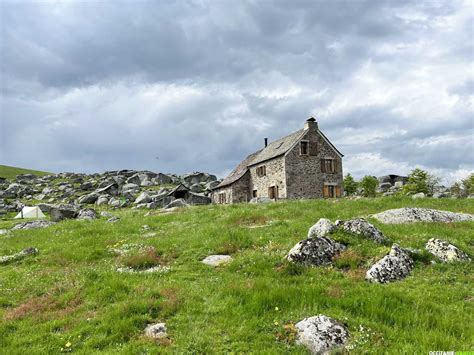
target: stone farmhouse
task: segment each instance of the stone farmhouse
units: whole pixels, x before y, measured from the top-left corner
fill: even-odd
[[[220,184],[213,189],[212,198],[213,203],[223,204],[247,202],[254,198],[287,199],[332,198],[341,196],[343,192],[342,182],[343,180],[342,155],[337,149],[319,129],[316,120],[312,117],[304,123],[304,128],[268,144],[265,137],[265,145],[263,149],[251,154],[236,167]]]

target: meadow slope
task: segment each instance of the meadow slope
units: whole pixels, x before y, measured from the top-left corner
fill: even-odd
[[[16,176],[20,174],[32,174],[37,176],[41,176],[50,175],[51,173],[40,171],[34,170],[15,167],[3,165],[0,165],[0,176],[9,180],[15,180]]]
[[[39,254],[8,265],[0,265],[0,336],[1,352],[38,354],[64,352],[83,353],[220,353],[231,352],[276,353],[306,353],[305,349],[294,345],[293,324],[306,317],[322,313],[345,322],[351,334],[351,353],[425,353],[436,350],[474,350],[474,263],[454,264],[431,263],[432,258],[426,253],[417,259],[414,271],[407,279],[387,285],[371,284],[364,280],[365,270],[389,251],[390,246],[380,246],[369,241],[338,234],[333,238],[350,246],[335,262],[333,267],[308,268],[295,266],[283,260],[292,245],[305,238],[309,227],[322,217],[334,220],[367,215],[398,207],[427,207],[474,214],[474,200],[428,199],[393,198],[290,201],[261,205],[202,206],[186,208],[173,213],[144,216],[147,211],[127,209],[112,212],[122,219],[112,225],[103,218],[92,221],[65,221],[41,230],[16,231],[0,237],[0,255],[10,254],[30,246],[39,248]],[[385,225],[372,221],[391,239],[405,247],[422,248],[429,238],[437,237],[448,240],[472,256],[474,252],[474,222],[452,224],[424,223],[405,225]],[[159,274],[122,274],[115,271],[122,259],[109,251],[110,247],[119,247],[129,242],[156,247],[161,262],[170,267],[170,272]],[[148,323],[167,322],[169,338],[157,342],[143,337],[143,330]],[[213,268],[199,262],[209,254],[231,254],[234,259],[229,265]],[[0,221],[0,229],[10,227],[17,222],[7,218]]]

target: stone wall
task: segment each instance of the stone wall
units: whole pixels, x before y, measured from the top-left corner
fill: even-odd
[[[247,171],[242,177],[231,185],[215,190],[212,194],[212,203],[219,203],[219,193],[225,193],[226,200],[225,203],[233,203],[248,202],[251,197],[251,190],[249,189],[250,181],[250,175]]]
[[[310,147],[310,155],[300,155],[300,146],[298,142],[285,156],[286,180],[286,184],[287,198],[297,199],[300,198],[323,198],[323,187],[325,183],[340,186],[342,194],[342,183],[343,179],[342,160],[332,148],[317,131],[317,127],[311,127],[301,140],[308,140]],[[335,166],[335,173],[321,173],[321,159],[333,157]],[[314,153],[314,144],[316,144],[317,149]]]
[[[269,197],[269,188],[273,186],[278,187],[278,198],[287,198],[285,170],[285,164],[284,155],[250,167],[250,194],[252,197],[252,191],[257,189],[257,197]],[[257,176],[257,168],[265,164],[266,170],[266,176]]]

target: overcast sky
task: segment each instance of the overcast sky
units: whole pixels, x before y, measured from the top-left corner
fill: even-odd
[[[204,171],[223,176],[248,154],[262,147],[264,136],[272,140],[301,128],[308,117],[315,116],[321,129],[344,154],[344,170],[358,177],[365,175],[405,174],[415,167],[422,167],[450,181],[474,171],[474,102],[473,1],[294,1],[224,1],[45,1],[31,2],[2,0],[1,5],[1,39],[0,163],[49,171],[99,172],[126,168],[178,173]]]

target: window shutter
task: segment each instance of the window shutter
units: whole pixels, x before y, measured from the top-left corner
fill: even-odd
[[[323,188],[323,197],[325,197],[325,198],[329,196],[329,187],[326,185],[324,185]]]
[[[336,186],[336,197],[341,197],[341,188],[340,186]]]
[[[326,172],[325,165],[325,160],[323,159],[321,159],[321,164],[320,162],[321,166],[321,172],[325,173]]]

